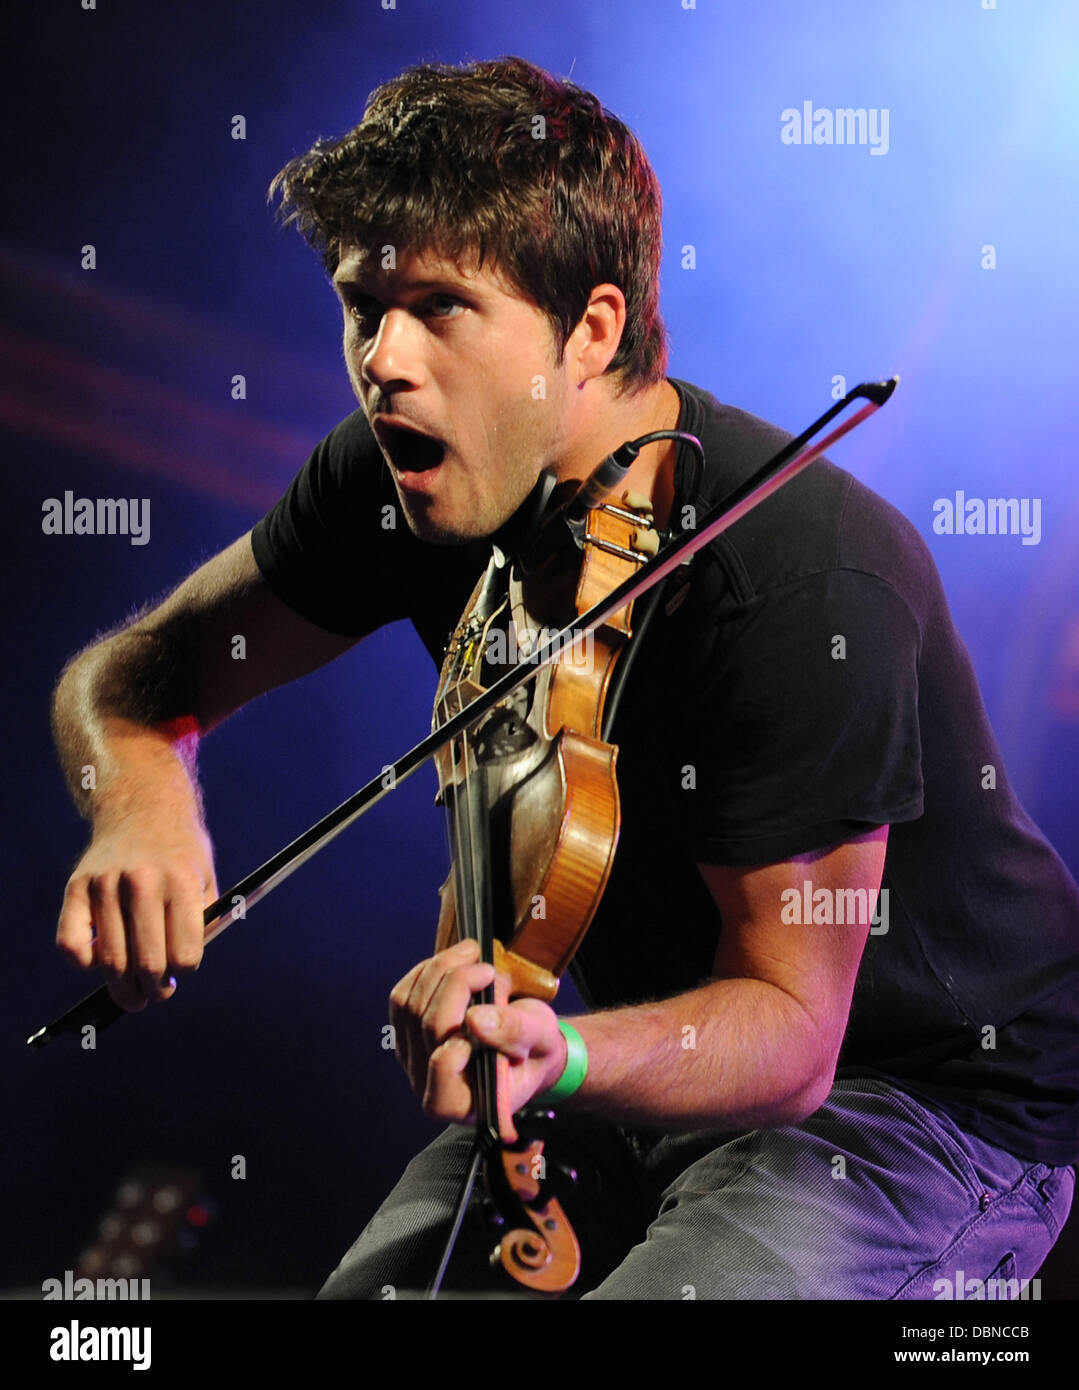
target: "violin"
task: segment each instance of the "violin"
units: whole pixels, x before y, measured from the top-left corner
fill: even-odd
[[[454,868],[442,888],[436,952],[468,937],[480,943],[481,957],[510,979],[510,998],[531,997],[550,1002],[596,911],[612,868],[620,827],[615,745],[603,740],[604,709],[621,652],[632,635],[630,603],[595,630],[570,643],[561,655],[436,754],[440,802],[445,808]],[[625,493],[621,506],[603,502],[588,507],[575,533],[567,522],[529,563],[509,558],[497,546],[447,646],[435,700],[433,730],[437,731],[484,693],[506,664],[529,654],[542,633],[561,630],[659,550],[660,541],[648,499]],[[490,1203],[504,1228],[491,1259],[515,1281],[534,1292],[561,1293],[576,1280],[581,1265],[578,1243],[560,1202],[547,1191],[543,1140],[527,1136],[507,1144],[500,1119],[503,1061],[489,1048],[478,1048],[472,1066],[479,1153]],[[493,986],[486,988],[479,1002],[494,1002]],[[546,524],[557,528],[565,513]]]
[[[207,944],[427,761],[436,759],[453,854],[453,871],[442,889],[436,951],[468,936],[480,941],[482,957],[511,979],[511,996],[551,1000],[599,905],[617,846],[619,819],[615,747],[603,741],[618,697],[616,674],[623,680],[660,594],[654,593],[627,652],[633,603],[800,472],[890,398],[899,378],[856,386],[707,513],[694,528],[661,546],[646,500],[626,496],[616,505],[604,501],[644,446],[661,439],[683,439],[704,459],[699,440],[683,431],[657,431],[623,445],[529,536],[512,562],[498,545],[449,643],[439,680],[431,734],[203,910]],[[474,1060],[477,1143],[447,1247],[429,1294],[436,1295],[481,1165],[490,1199],[508,1233],[501,1236],[492,1258],[518,1283],[540,1293],[556,1294],[573,1285],[580,1266],[579,1246],[561,1207],[545,1186],[542,1140],[505,1142],[499,1120],[499,1059],[488,1049],[477,1049]],[[102,986],[26,1040],[37,1051],[63,1033],[101,1032],[126,1014]],[[809,441],[858,397],[868,402],[815,445]],[[514,641],[516,659],[497,675],[499,633],[506,653]],[[492,986],[476,1002],[494,1002]]]

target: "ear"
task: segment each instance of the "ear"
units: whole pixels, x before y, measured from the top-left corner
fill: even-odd
[[[621,289],[612,284],[606,283],[594,287],[580,320],[567,341],[566,358],[576,384],[580,386],[589,380],[602,376],[616,353],[623,333],[626,319],[625,297]]]

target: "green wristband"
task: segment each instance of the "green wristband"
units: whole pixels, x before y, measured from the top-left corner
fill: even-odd
[[[588,1069],[588,1057],[586,1045],[576,1028],[565,1020],[559,1020],[559,1029],[567,1043],[567,1060],[563,1071],[556,1083],[540,1096],[534,1097],[537,1103],[544,1104],[566,1098],[577,1091],[585,1079]]]

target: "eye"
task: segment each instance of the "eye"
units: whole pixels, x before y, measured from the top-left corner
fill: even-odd
[[[456,298],[448,294],[442,293],[431,296],[427,303],[427,308],[432,311],[433,317],[440,318],[454,317],[453,310],[462,310],[465,306]]]
[[[358,292],[348,291],[342,296],[346,315],[356,326],[362,337],[369,338],[375,335],[384,312],[382,304],[374,298]],[[412,311],[420,317],[441,320],[455,318],[467,305],[451,294],[440,292],[423,301]]]
[[[365,296],[357,295],[350,295],[345,302],[345,307],[347,316],[355,321],[368,336],[373,335],[381,315],[381,308],[376,301]]]

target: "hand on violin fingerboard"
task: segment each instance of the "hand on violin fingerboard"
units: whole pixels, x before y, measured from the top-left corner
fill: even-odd
[[[475,1123],[475,1106],[468,1068],[476,1047],[483,1043],[500,1053],[499,1120],[503,1139],[512,1143],[517,1137],[511,1115],[555,1083],[565,1067],[566,1047],[555,1012],[545,1003],[531,999],[508,1000],[509,980],[482,961],[476,941],[465,940],[414,966],[393,989],[390,996],[390,1019],[395,1031],[397,1056],[430,1117],[465,1124]],[[494,982],[496,1005],[473,1005],[473,995]]]

